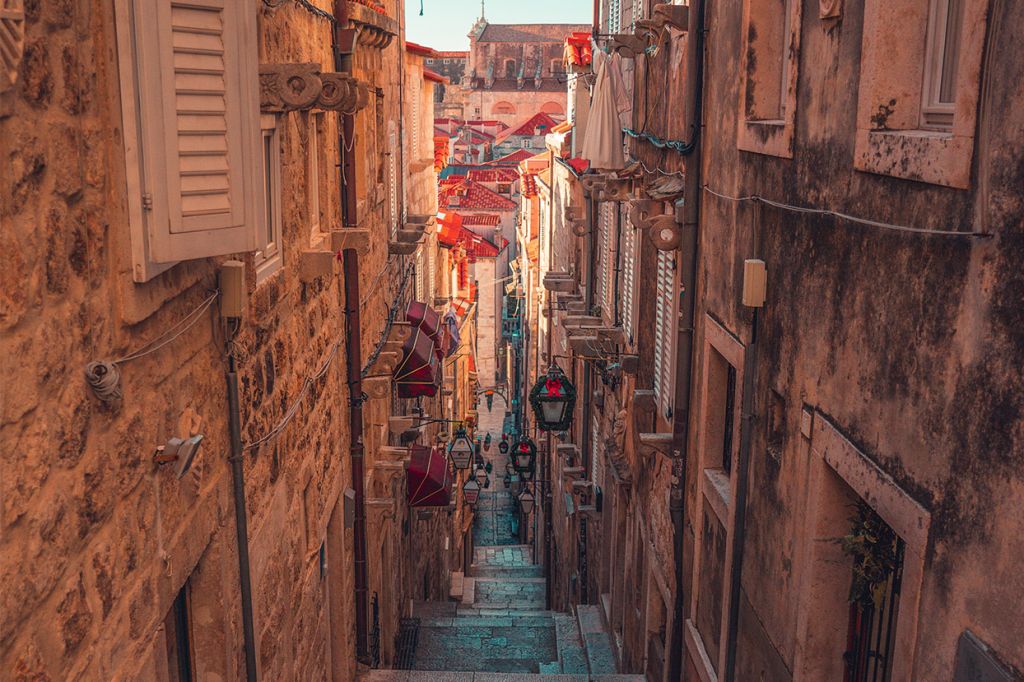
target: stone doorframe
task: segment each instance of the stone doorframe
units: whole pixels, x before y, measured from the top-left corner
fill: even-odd
[[[745,345],[710,315],[705,315],[704,320],[697,424],[697,499],[693,508],[693,528],[703,528],[705,498],[724,529],[726,540],[726,549],[723,564],[723,585],[730,585],[733,556],[731,539],[735,521],[736,477],[727,475],[718,466],[711,466],[715,459],[710,452],[710,440],[705,423],[713,396],[709,380],[711,352],[719,353],[735,370],[735,386],[734,403],[736,407],[733,426],[733,452],[738,448],[740,423],[739,408],[742,403]],[[687,652],[702,682],[717,682],[718,676],[715,670],[721,670],[725,663],[726,647],[720,644],[717,662],[711,660],[694,617],[685,620],[684,641]],[[695,532],[693,554],[693,576],[687,612],[696,615],[700,593],[700,572],[702,564],[702,533]],[[718,607],[723,614],[719,643],[725,644],[728,629],[729,595],[726,590]]]
[[[848,606],[847,598],[853,564],[834,540],[848,531],[850,510],[842,502],[844,484],[872,507],[905,543],[903,572],[893,648],[892,682],[911,682],[914,678],[917,630],[926,551],[931,517],[927,511],[836,428],[822,412],[805,409],[802,422],[812,421],[806,523],[800,561],[803,568],[799,581],[796,649],[793,681],[800,682],[842,678],[842,655],[846,646],[846,620],[835,615],[845,613]]]

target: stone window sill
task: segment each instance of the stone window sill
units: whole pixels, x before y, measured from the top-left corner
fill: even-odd
[[[732,500],[731,481],[729,476],[721,469],[709,469],[704,469],[703,493],[724,528],[728,528],[729,510]]]
[[[740,150],[767,155],[789,158],[793,158],[793,125],[789,117],[784,120],[741,120],[739,126],[737,146]]]
[[[973,151],[973,138],[946,132],[922,130],[859,130],[857,136],[854,166],[857,170],[927,183],[964,189],[969,188],[971,159]]]

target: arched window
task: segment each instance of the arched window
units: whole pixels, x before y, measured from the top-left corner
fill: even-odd
[[[554,116],[564,116],[564,109],[562,105],[556,102],[550,101],[544,103],[541,108],[541,112]]]
[[[517,78],[516,61],[513,59],[509,59],[505,61],[505,78],[509,79],[513,79]]]
[[[501,101],[494,104],[492,108],[492,115],[515,115],[517,110],[514,105],[506,101]]]

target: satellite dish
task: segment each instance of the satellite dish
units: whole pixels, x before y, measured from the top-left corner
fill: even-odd
[[[195,457],[198,453],[204,437],[201,433],[185,439],[173,437],[169,439],[165,445],[158,448],[153,460],[159,464],[176,463],[175,472],[177,480],[183,478],[190,469]]]

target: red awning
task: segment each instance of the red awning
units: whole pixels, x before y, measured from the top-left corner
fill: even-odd
[[[445,340],[443,334],[443,327],[439,313],[424,302],[412,301],[407,308],[406,320],[426,333],[433,341],[435,345],[435,351],[443,358]]]
[[[418,327],[414,327],[412,334],[403,347],[403,357],[394,374],[399,398],[413,398],[423,396],[432,397],[436,395],[440,381],[439,357],[435,349],[435,342],[428,334]]]
[[[452,492],[452,475],[447,458],[438,448],[430,448],[420,445],[412,445],[410,461],[407,472],[407,500],[410,507],[445,507],[450,504]]]

